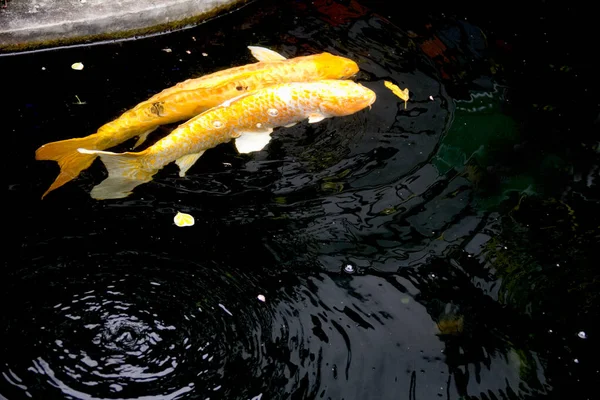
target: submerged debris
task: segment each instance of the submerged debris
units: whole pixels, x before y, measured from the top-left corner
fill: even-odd
[[[82,105],[85,105],[86,103],[87,102],[82,102],[78,96],[79,95],[75,95],[75,96],[77,100],[77,102],[75,103],[72,104]]]

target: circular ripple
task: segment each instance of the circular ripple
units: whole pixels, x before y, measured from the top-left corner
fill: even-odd
[[[44,267],[21,279],[19,286],[10,288],[9,295],[23,303],[28,313],[7,315],[4,325],[9,341],[20,346],[5,347],[1,353],[3,377],[23,394],[37,398],[58,391],[55,395],[86,399],[101,398],[151,398],[170,399],[192,396],[219,398],[237,390],[232,381],[236,379],[251,379],[261,361],[260,324],[266,322],[264,304],[256,300],[257,290],[247,278],[230,271],[226,275],[214,266],[201,266],[149,256],[121,255],[109,259],[96,256],[82,263],[76,262]],[[27,325],[27,331],[18,330]]]

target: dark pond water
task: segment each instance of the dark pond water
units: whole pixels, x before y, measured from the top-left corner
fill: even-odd
[[[9,399],[565,399],[597,399],[600,273],[595,261],[600,237],[598,77],[588,11],[536,2],[527,10],[506,3],[489,13],[477,8],[432,10],[418,3],[393,12],[385,1],[278,1],[258,1],[235,13],[189,30],[133,41],[0,57],[5,178],[5,260],[1,275],[0,356],[0,394]],[[207,152],[183,179],[171,165],[125,200],[97,202],[87,194],[107,174],[98,160],[76,180],[39,200],[59,170],[53,162],[34,161],[34,150],[46,142],[86,135],[149,96],[184,79],[251,62],[246,45],[264,45],[289,57],[327,51],[355,59],[362,70],[356,78],[379,95],[374,107],[351,116],[277,130],[269,147],[258,153],[240,156],[229,143]],[[384,79],[411,90],[407,107],[383,86]],[[172,221],[177,211],[193,214],[197,224],[188,228],[177,228]],[[74,61],[85,64],[82,72],[70,69]],[[154,141],[174,127],[165,127],[153,136]]]

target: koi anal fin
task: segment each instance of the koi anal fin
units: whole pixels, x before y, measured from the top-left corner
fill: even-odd
[[[201,152],[189,154],[179,158],[175,162],[180,169],[179,176],[184,177],[187,172],[195,163],[202,155],[205,151],[199,151]]]
[[[154,132],[158,127],[159,126],[156,126],[140,134],[139,135],[137,140],[134,146],[133,145],[133,149],[135,149],[144,143],[148,137],[150,133]]]

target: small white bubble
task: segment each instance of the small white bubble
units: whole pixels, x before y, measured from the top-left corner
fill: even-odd
[[[434,97],[430,95],[429,98],[432,102],[434,99]]]
[[[261,123],[257,123],[256,126],[257,128],[261,128],[262,126],[262,124]]]
[[[579,360],[578,359],[574,359],[575,364],[576,363],[579,363]]]
[[[268,114],[268,115],[273,116],[273,117],[278,115],[279,113],[277,109],[271,108],[267,110]]]
[[[582,339],[586,339],[587,337],[586,333],[584,331],[580,331],[578,334],[578,337]]]
[[[349,264],[344,267],[344,272],[351,274],[355,272],[355,269],[353,265]]]
[[[221,128],[223,125],[224,124],[220,121],[214,121],[213,126],[216,128]]]
[[[266,299],[264,295],[260,294],[257,297],[259,301],[264,302],[266,301]]]

